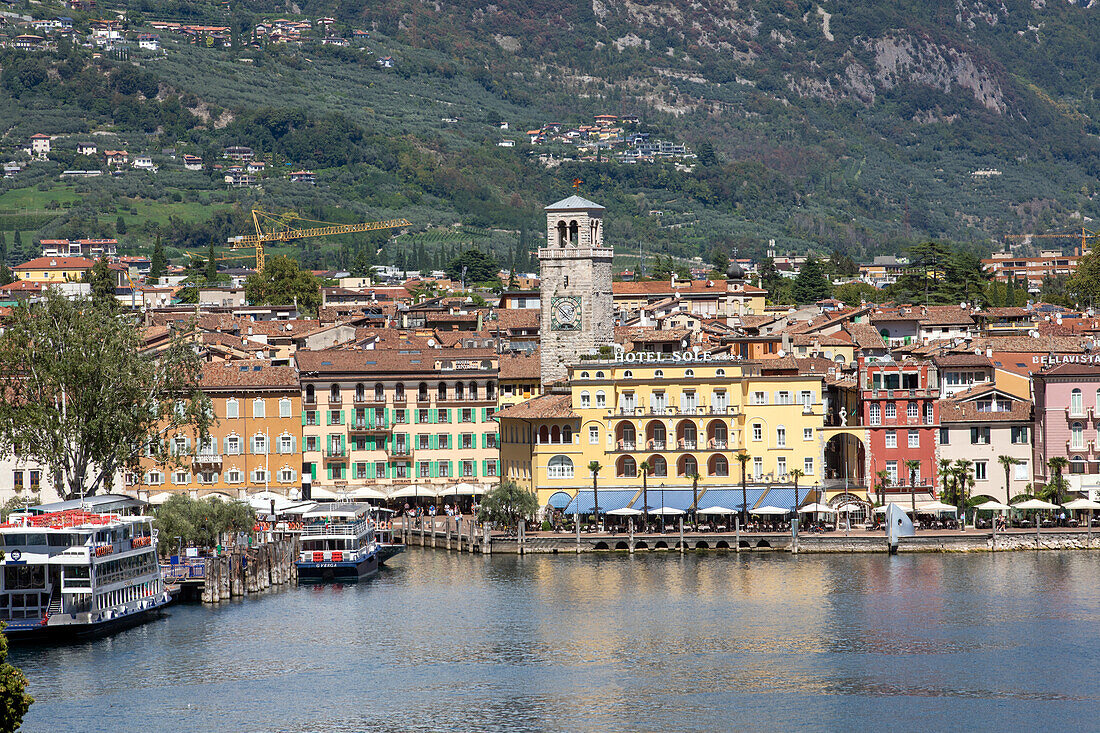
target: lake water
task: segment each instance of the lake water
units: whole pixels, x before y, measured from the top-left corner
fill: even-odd
[[[179,605],[161,620],[94,642],[66,647],[13,649],[12,660],[26,671],[36,700],[25,722],[26,731],[659,731],[896,729],[901,730],[1100,729],[1100,554],[1054,552],[959,555],[830,555],[744,554],[484,557],[411,549],[378,577],[358,586],[296,588],[219,606]]]

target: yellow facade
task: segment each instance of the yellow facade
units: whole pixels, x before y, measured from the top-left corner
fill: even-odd
[[[696,473],[698,490],[740,488],[742,467],[735,455],[743,451],[749,458],[745,465],[748,485],[755,487],[793,485],[792,470],[803,471],[798,485],[805,490],[821,484],[823,471],[823,376],[770,369],[766,364],[734,360],[693,363],[674,360],[673,355],[661,355],[663,361],[628,362],[624,360],[591,362],[570,368],[568,394],[546,395],[537,401],[501,411],[501,475],[535,491],[544,506],[558,490],[572,494],[592,487],[591,461],[600,463],[599,489],[642,489],[642,462],[647,464],[647,488],[692,489]]]

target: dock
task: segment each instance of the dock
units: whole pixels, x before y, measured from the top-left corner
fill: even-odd
[[[821,533],[800,532],[796,539],[791,533],[723,531],[696,532],[680,525],[662,533],[598,532],[526,532],[522,522],[515,533],[493,531],[469,518],[434,517],[411,520],[399,527],[395,520],[395,534],[407,545],[450,551],[486,554],[569,554],[607,552],[681,552],[693,551],[820,553],[863,553],[888,552],[890,548],[884,532],[864,530],[836,531]],[[965,530],[925,530],[912,537],[901,537],[896,552],[990,552],[1040,550],[1075,550],[1100,549],[1100,538],[1088,529],[1058,528],[1039,530],[1011,530],[995,532],[970,528]]]
[[[196,557],[172,557],[166,562],[161,560],[161,570],[166,583],[179,585],[182,599],[193,600],[198,599],[205,603],[217,603],[263,591],[272,587],[297,582],[297,569],[295,563],[298,553],[298,542],[296,536],[272,541],[255,547],[233,547],[218,556]]]

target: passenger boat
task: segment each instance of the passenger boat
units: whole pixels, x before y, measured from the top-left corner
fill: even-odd
[[[303,513],[300,532],[301,552],[297,565],[299,582],[354,582],[374,574],[385,560],[398,552],[391,543],[382,542],[386,529],[373,508],[365,503],[318,503]]]
[[[74,508],[63,511],[35,514],[13,514],[0,528],[3,555],[0,594],[0,619],[7,624],[4,634],[12,641],[67,638],[103,634],[145,622],[173,600],[163,581],[157,558],[157,539],[151,517],[92,513]]]

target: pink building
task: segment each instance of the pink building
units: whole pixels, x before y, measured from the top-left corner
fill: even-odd
[[[1034,477],[1036,484],[1048,482],[1051,472],[1047,461],[1057,456],[1067,458],[1069,464],[1064,474],[1072,491],[1089,491],[1091,498],[1100,494],[1100,384],[1100,356],[1087,354],[1074,357],[1075,361],[1068,361],[1050,367],[1033,375],[1034,403]]]

